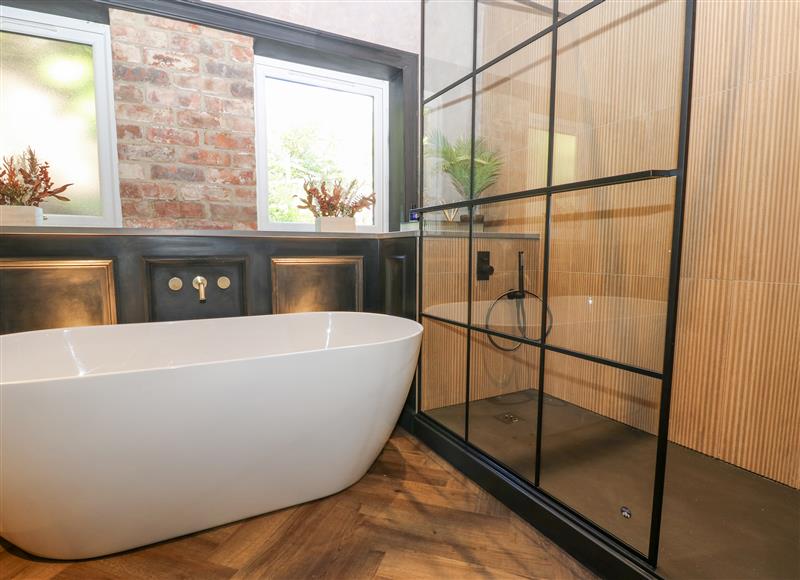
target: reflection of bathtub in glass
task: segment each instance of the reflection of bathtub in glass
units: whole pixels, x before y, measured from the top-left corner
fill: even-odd
[[[552,327],[547,338],[548,344],[652,370],[661,370],[666,320],[666,301],[613,296],[572,295],[551,297],[548,302],[552,317]],[[523,336],[536,340],[540,339],[541,301],[528,296],[522,310],[518,309],[514,300],[502,299],[492,308],[493,300],[482,300],[472,303],[472,325],[516,336]],[[432,305],[424,309],[426,314],[467,324],[467,302]],[[512,341],[498,339],[499,345],[513,345]]]

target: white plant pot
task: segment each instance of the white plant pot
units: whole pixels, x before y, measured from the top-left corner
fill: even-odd
[[[315,220],[315,229],[319,232],[356,232],[355,217],[317,217]]]
[[[41,207],[27,206],[20,206],[2,205],[0,208],[0,226],[41,226],[43,223],[43,211]]]

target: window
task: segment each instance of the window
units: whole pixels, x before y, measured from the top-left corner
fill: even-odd
[[[310,211],[297,208],[305,194],[303,187],[304,181],[339,180],[346,184],[356,180],[361,194],[377,193],[375,206],[356,215],[358,231],[383,231],[388,221],[386,197],[388,189],[388,82],[375,79],[256,56],[255,71],[255,86],[258,210],[259,228],[273,230],[313,230],[314,218]]]
[[[42,204],[47,225],[93,226],[115,226],[121,224],[116,163],[110,45],[108,26],[100,24],[24,10],[2,7],[0,25],[0,154],[4,157],[21,154],[29,145],[41,160],[49,163],[51,176],[56,185],[73,183],[64,193],[71,201],[48,200]]]

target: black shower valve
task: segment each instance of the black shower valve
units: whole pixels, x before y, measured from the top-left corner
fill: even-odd
[[[494,268],[490,263],[490,251],[477,251],[476,275],[478,281],[483,281],[488,280],[494,272]]]

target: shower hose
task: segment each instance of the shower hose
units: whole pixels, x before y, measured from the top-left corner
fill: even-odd
[[[490,330],[490,322],[492,313],[498,303],[504,299],[515,300],[516,320],[519,331],[522,338],[528,338],[526,334],[527,324],[527,317],[524,306],[524,303],[527,296],[533,297],[544,305],[543,300],[537,295],[525,289],[524,266],[524,252],[520,251],[518,254],[518,288],[508,290],[497,296],[487,310],[485,322],[485,327]],[[492,335],[487,335],[488,339],[495,348],[508,352],[516,351],[523,343],[517,341],[515,346],[507,347],[498,344]],[[548,304],[547,309],[546,327],[544,334],[539,340],[543,340],[549,333],[552,327],[553,321],[552,313]]]
[[[487,310],[485,325],[487,329],[490,329],[490,322],[492,313],[496,305],[504,299],[515,300],[516,320],[521,338],[528,338],[526,334],[527,324],[527,317],[524,306],[525,297],[530,296],[542,303],[543,301],[539,296],[527,290],[517,290],[511,289],[497,296]],[[492,335],[487,335],[488,339],[494,347],[500,350],[511,352],[516,351],[523,343],[517,342],[514,346],[506,347],[499,344]],[[547,310],[547,322],[545,332],[543,338],[547,336],[551,330],[553,321],[552,312],[548,305]]]

